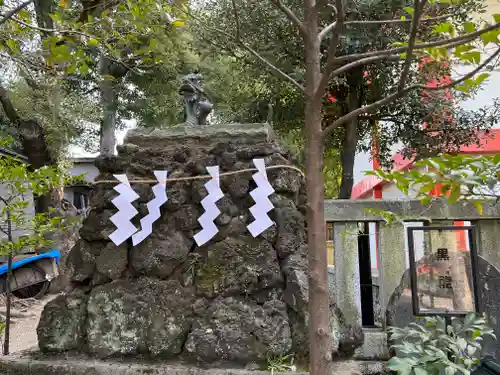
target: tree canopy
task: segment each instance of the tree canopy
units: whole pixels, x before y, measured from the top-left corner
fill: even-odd
[[[199,50],[203,51],[205,64],[203,72],[207,72],[207,84],[222,108],[217,108],[219,115],[229,121],[262,122],[272,117],[273,126],[282,134],[301,129],[304,121],[304,98],[291,83],[280,76],[227,35],[219,30],[236,30],[233,3],[228,1],[205,2],[196,16],[203,19],[205,25],[219,25],[215,27],[191,27]],[[460,100],[454,99],[453,106],[448,103],[451,121],[430,114],[443,113],[443,95],[435,96],[423,103],[420,91],[414,91],[404,98],[381,107],[373,114],[358,117],[357,122],[337,128],[329,137],[328,148],[340,154],[345,178],[353,174],[354,154],[358,151],[368,151],[372,146],[371,140],[375,124],[378,129],[378,155],[385,166],[391,163],[394,146],[399,144],[405,154],[412,154],[417,148],[422,156],[434,155],[439,152],[456,150],[458,144],[477,142],[476,132],[478,128],[486,129],[496,122],[497,105],[475,111],[460,110]],[[238,22],[245,44],[297,81],[304,80],[305,65],[304,57],[296,47],[301,41],[301,35],[271,2],[264,2],[257,7],[252,1],[239,0],[234,2],[238,10]],[[329,83],[328,94],[323,98],[324,128],[351,110],[386,97],[399,83],[400,68],[391,62],[378,61],[332,79]],[[336,53],[340,55],[348,53],[362,53],[390,47],[408,36],[409,24],[386,25],[374,22],[348,25]],[[411,2],[363,1],[347,3],[346,19],[378,20],[401,17],[410,19]],[[450,9],[439,10],[432,8],[427,12],[448,21],[450,25],[468,22],[471,14],[484,11],[480,2],[471,0]],[[423,23],[419,31],[419,38],[433,38],[441,32],[435,23]],[[424,83],[429,74],[425,74],[415,65],[411,65],[411,75]],[[300,2],[289,1],[288,6],[300,12]],[[332,16],[327,7],[322,13],[325,20]],[[348,185],[343,195],[351,195]],[[324,50],[329,43],[328,35],[324,42]],[[429,125],[425,130],[422,126],[424,120]],[[432,136],[428,128],[434,128]],[[446,70],[440,69],[439,73],[444,74]],[[438,124],[441,130],[435,131]]]

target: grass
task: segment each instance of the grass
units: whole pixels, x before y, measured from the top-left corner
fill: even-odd
[[[271,371],[271,373],[278,372],[295,372],[297,369],[294,363],[294,359],[292,355],[286,355],[284,356],[272,357],[268,357],[266,366],[266,370]]]

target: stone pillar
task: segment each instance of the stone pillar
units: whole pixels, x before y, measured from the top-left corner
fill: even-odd
[[[500,269],[500,252],[498,249],[500,242],[500,220],[477,220],[477,246],[478,254],[497,268]]]
[[[380,223],[378,226],[380,244],[379,251],[380,257],[379,261],[380,285],[380,299],[382,322],[385,322],[385,311],[390,298],[395,289],[400,283],[402,276],[406,269],[405,255],[406,251],[405,246],[405,234],[404,227],[400,223],[392,224]]]
[[[346,223],[335,223],[334,229],[335,272],[337,291],[337,306],[343,311],[347,324],[357,324],[361,325],[361,301],[359,263],[358,246],[358,227],[356,222],[348,222]]]

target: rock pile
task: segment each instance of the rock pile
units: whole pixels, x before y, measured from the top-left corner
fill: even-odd
[[[206,194],[205,179],[167,183],[168,202],[161,208],[163,216],[154,224],[153,233],[136,247],[130,242],[116,247],[107,236],[116,229],[109,219],[116,211],[111,202],[116,195],[111,184],[96,184],[90,202],[92,209],[80,231],[81,238],[71,251],[67,260],[73,290],[51,301],[43,312],[38,329],[40,349],[45,352],[82,351],[99,357],[143,355],[160,359],[181,358],[197,362],[216,363],[223,361],[245,364],[265,361],[268,357],[293,353],[299,357],[307,357],[307,309],[308,295],[306,227],[304,216],[305,193],[303,178],[296,171],[289,169],[268,170],[269,180],[276,192],[270,198],[275,208],[269,214],[276,224],[257,238],[252,237],[245,226],[254,219],[248,210],[254,203],[249,193],[255,186],[250,172],[221,177],[221,188],[226,196],[216,203],[222,213],[215,221],[219,231],[215,238],[202,247],[197,247],[192,237],[200,228],[197,220],[203,211],[200,202]],[[168,170],[169,178],[206,175],[206,166],[220,165],[220,172],[254,168],[252,158],[264,158],[267,165],[292,165],[293,158],[279,143],[268,125],[235,125],[185,128],[177,127],[161,131],[130,131],[117,157],[96,160],[101,173],[97,180],[113,180],[113,174],[126,173],[129,179],[154,179],[153,170]],[[332,325],[335,355],[340,350],[351,352],[363,342],[360,327],[345,327],[342,313],[332,304]],[[131,184],[140,197],[134,204],[139,212],[134,224],[140,228],[139,219],[148,213],[146,203],[153,198],[150,184]]]

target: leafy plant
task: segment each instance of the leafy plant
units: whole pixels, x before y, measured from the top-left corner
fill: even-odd
[[[366,172],[367,174],[376,176],[383,180],[392,182],[405,194],[413,193],[417,199],[421,200],[423,204],[428,204],[433,197],[429,194],[436,186],[440,186],[441,194],[452,204],[462,201],[469,201],[473,203],[481,215],[482,211],[482,201],[486,198],[492,198],[497,199],[500,195],[498,191],[498,178],[500,174],[500,155],[482,155],[478,156],[462,154],[452,155],[445,154],[436,157],[418,160],[410,171],[398,171],[386,172],[380,169],[375,171]]]
[[[456,318],[451,321],[451,325],[447,326],[444,317],[431,317],[421,318],[419,323],[411,323],[405,328],[389,327],[390,341],[397,343],[391,347],[396,350],[397,354],[388,361],[388,368],[402,375],[437,375],[441,374],[452,375],[459,373],[469,375],[471,370],[479,364],[483,340],[487,337],[496,339],[494,332],[487,324],[483,317],[474,313],[470,313],[464,319]]]
[[[59,215],[54,215],[50,212],[31,215],[29,207],[32,203],[29,197],[32,193],[34,197],[46,194],[57,188],[69,183],[73,179],[62,166],[44,167],[34,170],[28,165],[14,156],[5,155],[0,158],[0,182],[3,188],[0,198],[0,215],[2,219],[0,230],[7,236],[0,240],[0,255],[16,254],[25,249],[33,249],[48,245],[53,241],[47,238],[47,234],[57,231],[61,231],[73,224],[72,220]],[[0,146],[11,144],[12,139],[1,139]],[[23,235],[14,235],[23,231]]]
[[[267,362],[266,370],[273,372],[283,372],[296,371],[296,367],[294,364],[294,357],[290,355],[283,356],[273,357],[268,357]]]

